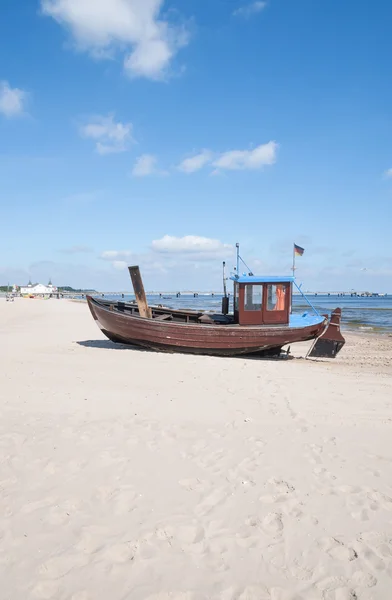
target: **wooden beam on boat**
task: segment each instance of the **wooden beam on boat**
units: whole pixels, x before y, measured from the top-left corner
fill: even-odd
[[[152,312],[148,305],[143,283],[141,276],[139,266],[130,266],[129,270],[136,299],[139,311],[139,316],[146,318],[152,318]]]

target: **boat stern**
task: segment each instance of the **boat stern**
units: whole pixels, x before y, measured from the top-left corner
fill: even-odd
[[[313,358],[335,358],[345,344],[345,340],[341,333],[340,325],[341,323],[341,316],[342,312],[340,308],[336,308],[332,313],[327,327],[323,333],[314,342],[307,356]]]

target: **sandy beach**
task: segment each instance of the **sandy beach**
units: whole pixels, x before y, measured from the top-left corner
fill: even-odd
[[[0,299],[1,406],[0,439],[0,564],[1,598],[5,600],[49,599],[64,600],[389,600],[392,596],[392,338],[349,333],[346,346],[335,361],[305,361],[306,345],[291,348],[295,358],[275,361],[246,358],[219,358],[153,353],[113,345],[98,330],[84,303],[17,299],[13,304]]]

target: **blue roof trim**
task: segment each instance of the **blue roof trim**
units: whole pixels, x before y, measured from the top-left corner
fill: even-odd
[[[294,282],[294,277],[290,276],[243,276],[231,275],[230,279],[239,283],[251,283],[255,284],[260,283],[290,283]]]

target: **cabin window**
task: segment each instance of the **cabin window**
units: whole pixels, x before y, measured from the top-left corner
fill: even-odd
[[[247,311],[256,311],[261,310],[262,304],[262,285],[256,285],[246,284],[245,287],[245,296],[244,309]]]
[[[269,284],[267,287],[267,311],[285,311],[285,304],[286,286],[281,284],[273,285]]]

